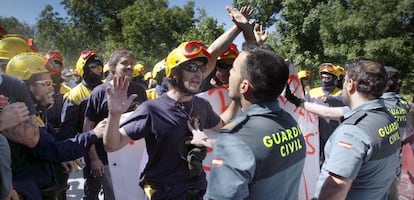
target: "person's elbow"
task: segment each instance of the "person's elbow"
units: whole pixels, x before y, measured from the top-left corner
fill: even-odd
[[[104,140],[104,148],[106,152],[114,152],[119,150],[121,148],[118,146],[110,143],[106,143]]]

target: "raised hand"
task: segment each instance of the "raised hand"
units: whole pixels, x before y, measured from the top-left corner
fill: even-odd
[[[268,33],[263,27],[263,25],[261,25],[257,23],[256,23],[254,27],[254,32],[256,40],[259,45],[263,44],[267,39],[268,37]]]
[[[114,76],[113,81],[113,85],[107,88],[108,108],[108,109],[111,114],[117,114],[121,115],[123,113],[127,111],[127,110],[130,106],[132,101],[136,98],[137,94],[132,94],[132,95],[128,97],[127,95],[127,91],[129,86],[129,81],[127,77],[122,77]]]

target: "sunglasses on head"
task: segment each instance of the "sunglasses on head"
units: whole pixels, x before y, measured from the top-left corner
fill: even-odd
[[[93,55],[96,55],[97,53],[96,51],[92,50],[83,50],[81,53],[81,55],[82,59],[87,60]]]
[[[336,70],[335,66],[333,64],[329,63],[324,63],[324,65],[323,63],[319,69],[319,73],[323,72],[334,73]]]
[[[222,69],[228,69],[232,68],[233,64],[221,63],[217,63],[217,68]]]
[[[191,41],[187,43],[183,49],[183,53],[186,58],[193,58],[198,57],[202,54],[207,57],[210,58],[211,56],[204,45],[204,44],[198,41]]]
[[[43,85],[44,87],[48,87],[52,86],[53,82],[53,81],[49,79],[50,80],[40,80],[33,82],[36,84]]]
[[[200,69],[203,74],[206,70],[206,66],[204,64],[202,65],[198,65],[194,63],[189,62],[191,63],[186,63],[183,65],[182,66],[184,70],[191,72],[196,72]]]

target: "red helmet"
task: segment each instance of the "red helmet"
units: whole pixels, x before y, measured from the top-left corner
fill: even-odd
[[[60,76],[61,72],[63,69],[63,57],[59,52],[55,51],[48,51],[45,56],[47,60],[46,62],[47,62],[50,64],[48,69],[51,74],[51,76]]]

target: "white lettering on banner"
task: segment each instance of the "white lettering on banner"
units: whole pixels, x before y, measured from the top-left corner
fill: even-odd
[[[138,185],[140,172],[144,169],[147,159],[145,147],[145,143],[142,139],[127,146],[116,152],[108,153],[108,157],[116,199],[131,200],[137,200],[146,199],[143,191]],[[291,114],[297,121],[305,138],[307,146],[307,156],[299,190],[299,200],[310,200],[315,191],[316,184],[319,174],[319,144],[318,121],[316,116],[308,112],[302,108],[297,108],[289,102],[281,95],[279,99],[279,105]],[[228,95],[228,91],[226,87],[219,87],[196,95],[207,100],[211,105],[213,109],[217,114],[221,114],[227,107],[231,101]],[[303,96],[302,87],[299,81],[294,68],[290,65],[290,76],[288,81],[291,91],[297,96]],[[212,164],[212,149],[208,149],[208,153],[203,163],[203,167],[206,173],[208,179]],[[210,130],[205,130],[206,134],[211,138],[216,138],[218,134]]]

